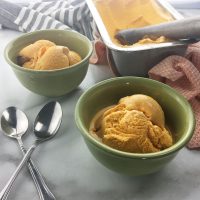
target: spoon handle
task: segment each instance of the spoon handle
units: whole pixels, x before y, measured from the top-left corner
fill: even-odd
[[[29,149],[24,156],[22,160],[13,174],[3,189],[0,193],[0,200],[6,200],[12,186],[14,181],[21,170],[26,163],[27,161],[30,157],[32,153],[36,147],[36,145],[32,145]]]
[[[54,200],[56,199],[52,193],[49,189],[44,180],[42,176],[37,167],[36,167],[31,159],[29,159],[28,164],[27,163],[29,171],[31,174],[33,179],[36,186],[36,188],[39,194],[40,200]],[[19,138],[17,139],[22,152],[25,156],[26,150],[23,145],[21,138]]]

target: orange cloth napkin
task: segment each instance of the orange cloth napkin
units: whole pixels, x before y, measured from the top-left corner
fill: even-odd
[[[192,149],[196,148],[200,148],[200,42],[189,46],[186,53],[185,57],[177,56],[170,56],[165,59],[158,64],[149,71],[149,77],[156,80],[160,81],[174,88],[186,98],[190,103],[193,109],[195,115],[196,121],[196,125],[194,135],[190,141],[187,145],[188,148]]]

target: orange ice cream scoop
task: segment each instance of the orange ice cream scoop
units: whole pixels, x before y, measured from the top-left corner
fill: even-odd
[[[119,105],[106,111],[105,116],[104,114],[102,122],[101,131],[102,141],[109,146],[116,149],[128,152],[141,153],[147,153],[156,152],[171,146],[173,141],[171,136],[169,132],[165,128],[163,129],[157,126],[152,124],[148,117],[142,112],[137,110],[127,110],[125,106]]]
[[[90,131],[92,135],[96,136],[101,139],[103,143],[113,148],[123,151],[135,153],[150,153],[160,151],[169,147],[173,144],[173,139],[171,133],[165,128],[165,124],[164,113],[161,107],[156,100],[146,95],[140,94],[136,94],[134,95],[125,97],[120,99],[118,104],[114,106],[106,108],[97,113],[97,114],[92,121],[90,127]]]
[[[39,40],[23,48],[19,53],[17,57],[17,63],[22,66],[29,69],[40,70],[51,70],[63,68],[68,67],[77,63],[81,61],[82,59],[80,55],[74,51],[69,51],[68,47],[56,45],[56,44],[48,40]]]
[[[73,65],[81,61],[82,60],[80,55],[77,53],[73,51],[69,51],[68,56],[70,65]]]
[[[69,61],[68,56],[69,50],[67,47],[61,46],[51,46],[53,47],[45,48],[46,47],[41,48],[39,52],[38,53],[37,57],[37,61],[35,65],[35,69],[40,70],[49,70],[58,69],[66,67],[70,66],[69,65]]]
[[[35,42],[34,43],[27,46],[22,49],[19,53],[17,58],[18,64],[19,64],[26,68],[33,69],[35,68],[35,65],[37,61],[38,51],[39,53],[40,49],[45,47],[46,49],[52,46],[55,46],[55,43],[52,42],[47,40],[39,40]]]
[[[146,95],[140,94],[136,94],[134,95],[125,97],[121,99],[120,99],[119,103],[122,104],[124,104],[128,110],[135,110],[142,111],[146,116],[153,124],[163,128],[165,127],[165,122],[164,113],[161,107],[153,98]]]
[[[47,40],[40,40],[36,41],[36,42],[25,47],[19,52],[19,55],[27,58],[31,58],[30,59],[34,57],[35,53],[37,54],[41,47],[48,47],[55,46],[55,43],[52,42]]]

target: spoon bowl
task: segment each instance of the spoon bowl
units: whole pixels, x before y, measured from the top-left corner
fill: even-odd
[[[37,138],[37,141],[43,141],[52,138],[56,134],[61,122],[62,116],[62,110],[60,104],[57,102],[50,102],[44,106],[37,116],[34,123],[34,133]]]
[[[13,138],[17,138],[22,136],[27,131],[28,127],[28,121],[27,117],[24,112],[23,112],[19,109],[15,107],[11,106],[12,107],[8,107],[5,111],[3,111],[1,118],[1,125],[3,132],[5,135]]]

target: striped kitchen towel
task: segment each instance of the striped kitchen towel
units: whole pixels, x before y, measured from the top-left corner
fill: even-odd
[[[89,39],[94,40],[93,33],[93,29],[92,27],[93,19],[85,0],[39,0],[33,1],[26,3],[14,3],[4,0],[0,0],[0,23],[2,28],[7,28],[16,30],[24,32],[29,32],[37,30],[48,29],[72,29],[82,34],[86,35]]]

